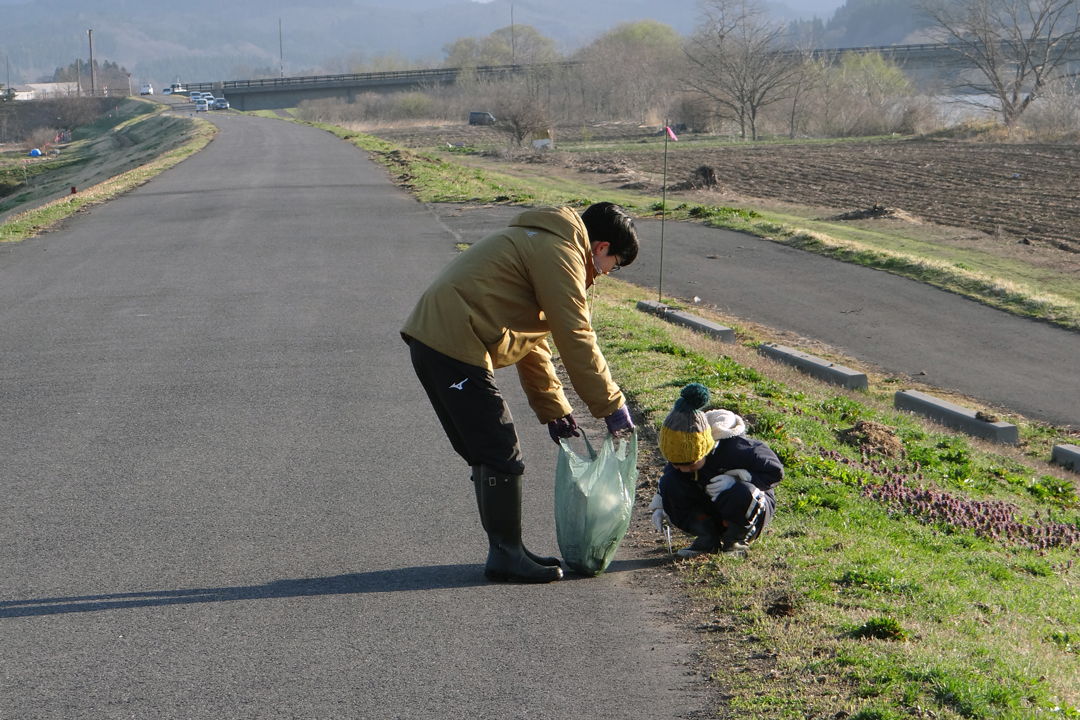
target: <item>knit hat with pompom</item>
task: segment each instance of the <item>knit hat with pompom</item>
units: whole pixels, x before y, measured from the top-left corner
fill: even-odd
[[[715,444],[709,423],[702,410],[709,405],[710,392],[705,386],[698,383],[692,383],[684,387],[672,410],[665,420],[660,431],[659,448],[665,459],[675,465],[683,465],[695,463],[709,453]]]

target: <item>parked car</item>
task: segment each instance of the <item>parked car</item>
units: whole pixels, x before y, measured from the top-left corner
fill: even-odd
[[[207,102],[208,106],[212,109],[216,99],[212,94],[208,92],[203,92],[202,99]]]
[[[496,123],[496,119],[490,112],[472,111],[469,115],[469,125],[493,125]]]
[[[207,101],[201,98],[195,101],[195,112],[208,112],[209,108]]]
[[[230,105],[226,99],[223,97],[221,98],[217,98],[214,103],[214,110],[226,110],[230,108]]]
[[[143,84],[141,88],[140,95],[154,95],[154,90],[152,84]]]
[[[195,102],[203,98],[203,94],[201,91],[191,91],[189,94],[190,101]]]
[[[173,91],[172,90],[171,88],[165,88],[161,91],[163,96],[171,95]]]

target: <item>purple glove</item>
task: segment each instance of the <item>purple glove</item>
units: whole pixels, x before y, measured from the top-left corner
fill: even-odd
[[[630,434],[635,428],[630,416],[629,412],[626,406],[624,405],[604,419],[609,433],[615,436],[623,434]]]
[[[580,437],[576,421],[571,413],[562,418],[552,421],[547,424],[550,436],[555,443],[559,444],[561,438]]]

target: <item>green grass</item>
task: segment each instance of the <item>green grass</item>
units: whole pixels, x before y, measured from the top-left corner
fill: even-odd
[[[778,489],[778,510],[771,531],[758,540],[745,560],[710,555],[677,563],[689,593],[721,625],[748,637],[759,656],[775,657],[765,677],[746,669],[742,653],[733,658],[725,635],[710,643],[710,654],[729,704],[720,715],[761,718],[831,717],[842,711],[854,717],[928,717],[949,718],[1080,717],[1080,653],[1080,603],[1071,573],[1080,544],[1039,547],[1020,533],[999,538],[887,496],[889,484],[900,482],[968,507],[1007,506],[1018,527],[1080,531],[1080,513],[1073,481],[1042,462],[984,450],[963,436],[932,431],[915,417],[895,411],[873,393],[844,393],[759,358],[753,348],[756,339],[743,333],[739,345],[722,345],[634,310],[642,290],[606,280],[594,304],[594,323],[616,380],[655,430],[687,382],[702,382],[712,389],[715,406],[734,410],[747,419],[753,436],[768,441],[784,462],[788,473]],[[895,430],[904,454],[889,459],[843,443],[839,432],[860,420],[875,421]]]

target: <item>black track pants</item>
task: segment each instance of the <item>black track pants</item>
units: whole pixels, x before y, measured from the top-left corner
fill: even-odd
[[[411,359],[415,370],[455,451],[471,466],[484,464],[507,474],[524,475],[524,465],[516,432],[511,414],[495,382],[493,374],[484,367],[467,364],[449,357],[425,345],[413,338],[410,343]]]

